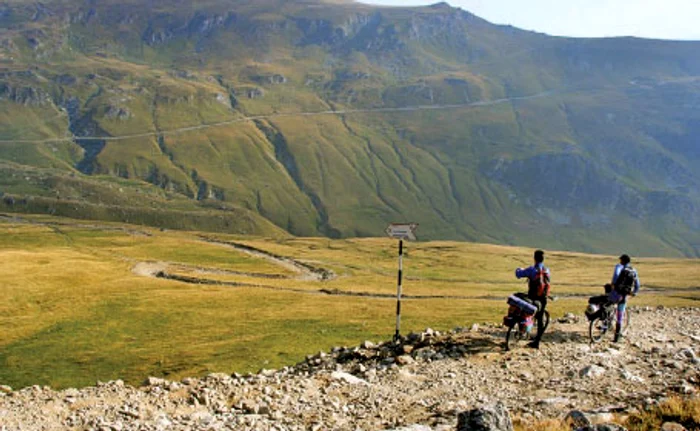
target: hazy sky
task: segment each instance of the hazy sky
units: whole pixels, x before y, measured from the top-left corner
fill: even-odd
[[[448,0],[450,5],[464,9],[492,22],[502,24],[511,24],[520,28],[556,35],[591,37],[616,36],[633,36],[664,39],[700,40],[700,0]],[[426,1],[418,0],[361,0],[366,3],[400,6],[433,4],[439,0]]]

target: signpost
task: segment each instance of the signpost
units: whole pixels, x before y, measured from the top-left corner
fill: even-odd
[[[393,238],[399,239],[399,264],[398,275],[397,296],[396,319],[396,331],[394,336],[394,340],[398,340],[400,337],[400,322],[401,306],[402,284],[403,260],[403,240],[416,240],[415,231],[418,227],[418,223],[405,223],[401,224],[397,223],[392,223],[387,227],[385,231],[387,235]]]

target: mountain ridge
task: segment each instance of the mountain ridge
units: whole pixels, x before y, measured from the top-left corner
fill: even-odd
[[[37,4],[15,1],[0,5],[0,21],[8,30],[0,39],[0,147],[1,191],[18,199],[27,195],[55,199],[56,189],[78,201],[96,201],[74,185],[49,188],[9,180],[6,166],[52,168],[80,179],[96,175],[128,178],[134,194],[161,194],[162,206],[177,216],[178,206],[238,208],[297,235],[377,236],[388,222],[414,217],[426,239],[460,239],[605,252],[624,249],[638,255],[700,255],[698,113],[700,102],[700,62],[694,54],[700,43],[629,38],[581,39],[554,37],[493,24],[449,5],[385,8],[349,2],[278,2],[212,1],[193,5],[175,1],[120,4],[59,0]],[[4,204],[6,210],[33,211]],[[124,200],[114,195],[112,205]]]

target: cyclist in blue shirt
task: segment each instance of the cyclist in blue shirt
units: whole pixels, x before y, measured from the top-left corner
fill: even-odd
[[[549,294],[550,284],[550,270],[543,265],[544,257],[544,251],[538,249],[534,254],[534,265],[527,268],[516,268],[515,274],[517,278],[528,278],[528,297],[537,307],[536,319],[538,328],[536,338],[527,346],[537,349],[539,348],[540,341],[544,331],[543,315],[547,304],[547,298]]]
[[[627,301],[627,295],[621,292],[617,289],[613,288],[609,296],[610,301],[617,304],[617,318],[614,342],[618,342],[620,338],[623,318],[625,312]],[[633,272],[634,281],[633,282],[633,289],[631,293],[632,296],[636,296],[640,288],[640,281],[636,269],[632,268],[630,264],[631,260],[627,254],[624,254],[619,257],[620,263],[616,265],[614,271],[612,279],[612,286],[617,286],[618,279],[623,269],[627,267]]]

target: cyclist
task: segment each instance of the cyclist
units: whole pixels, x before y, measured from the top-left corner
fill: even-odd
[[[544,266],[544,251],[538,250],[534,252],[534,265],[527,268],[517,268],[515,272],[516,278],[522,278],[526,277],[529,279],[528,286],[528,297],[536,305],[538,309],[535,317],[537,321],[537,333],[535,339],[527,346],[532,348],[539,349],[540,341],[543,335],[544,329],[543,315],[546,307],[550,288],[550,272],[548,268]]]
[[[621,332],[622,322],[626,307],[628,295],[636,296],[640,288],[640,281],[636,270],[630,264],[631,260],[628,254],[624,254],[619,257],[620,263],[616,265],[614,271],[612,279],[612,284],[613,288],[609,295],[610,301],[617,304],[617,312],[616,329],[614,338],[614,342],[618,342],[621,336]]]

